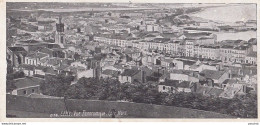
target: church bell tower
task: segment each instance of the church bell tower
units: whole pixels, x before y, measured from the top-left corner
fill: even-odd
[[[56,24],[55,40],[55,43],[59,45],[60,45],[61,48],[64,48],[63,44],[65,43],[65,37],[64,39],[65,34],[64,33],[64,24],[62,22],[62,18],[61,15],[58,19],[58,20]]]

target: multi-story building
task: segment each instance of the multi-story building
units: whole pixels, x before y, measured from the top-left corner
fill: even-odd
[[[12,65],[11,66],[17,67],[22,64],[24,63],[24,59],[26,54],[27,54],[27,51],[22,47],[7,47],[7,53],[6,51],[7,55],[6,53],[7,60],[11,61],[8,63]]]
[[[171,41],[167,44],[169,45],[167,50],[168,50],[170,54],[177,55],[178,53],[178,49],[180,42],[181,41]]]
[[[148,42],[144,41],[140,41],[139,43],[139,47],[140,45],[143,50],[148,50],[150,47]]]
[[[219,59],[219,46],[209,45],[200,45],[198,48],[198,56],[202,58],[206,58],[216,60],[214,59]]]
[[[137,39],[130,37],[129,38],[126,34],[118,35],[110,34],[112,35],[99,35],[94,37],[94,41],[97,41],[112,45],[114,45],[122,47],[132,46],[132,42],[137,40]]]
[[[150,49],[162,51],[166,51],[165,52],[168,50],[165,50],[170,48],[166,45],[170,42],[170,39],[166,38],[156,38],[154,39],[152,40],[154,41],[150,41],[149,44]]]
[[[248,52],[248,47],[246,46],[237,46],[239,47],[234,47],[233,52],[234,62],[239,63],[244,63],[245,62],[245,58]]]
[[[220,53],[220,59],[224,62],[233,62],[233,53],[232,55],[233,50],[233,46],[225,45],[223,46],[221,46],[219,51]]]
[[[31,65],[42,65],[40,60],[45,59],[43,58],[48,58],[49,56],[49,55],[44,53],[38,52],[37,53],[33,53],[29,54],[25,57],[25,61],[24,64]]]
[[[250,64],[254,64],[252,65],[257,64],[257,52],[250,52],[250,53],[246,55],[245,59],[245,63]]]
[[[185,56],[188,57],[194,57],[194,46],[195,40],[193,39],[186,39],[185,42]]]
[[[184,41],[180,42],[180,43],[177,49],[178,49],[178,55],[181,56],[185,56],[186,53],[185,48],[185,41]]]

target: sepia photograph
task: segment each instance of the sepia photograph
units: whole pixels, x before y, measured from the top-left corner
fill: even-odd
[[[258,119],[257,80],[257,3],[153,3],[143,2],[139,3],[128,1],[130,2],[6,2],[6,38],[6,65],[6,75],[6,93],[3,94],[6,98],[6,118],[10,119],[17,118],[85,118],[92,119],[104,118],[111,119],[124,118],[128,119],[139,118],[196,119]]]

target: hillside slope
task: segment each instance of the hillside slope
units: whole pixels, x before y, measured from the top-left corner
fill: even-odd
[[[116,117],[125,118],[131,117],[132,118],[232,118],[234,117],[223,114],[212,112],[193,109],[183,108],[179,107],[167,106],[147,104],[138,103],[124,102],[102,101],[96,100],[77,100],[71,99],[66,101],[66,106],[63,99],[38,98],[31,98],[11,95],[7,95],[7,115],[16,115],[16,117],[43,117],[45,118],[51,114],[58,114],[58,117],[69,117],[67,116],[59,116],[62,112],[66,111],[66,109],[72,113],[76,111],[77,112],[103,112],[108,113],[112,110],[124,112],[124,115],[116,115]],[[84,118],[90,117],[92,116],[86,115],[84,116],[77,116]],[[72,115],[71,117],[76,117]],[[110,116],[103,116],[106,117]],[[98,117],[100,116],[95,116]]]

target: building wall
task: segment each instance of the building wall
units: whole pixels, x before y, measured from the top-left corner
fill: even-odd
[[[45,72],[41,71],[43,70],[35,69],[35,74],[41,75],[45,75]]]
[[[218,82],[219,80],[219,83],[223,83],[225,80],[229,78],[229,74],[230,73],[226,72],[219,78]]]
[[[127,82],[132,83],[136,81],[134,80],[140,81],[138,82],[142,82],[142,75],[140,70],[138,73],[133,76],[120,76],[122,75],[118,76],[120,83],[124,83]],[[144,78],[146,78],[145,75],[144,73]]]
[[[220,58],[222,61],[226,61],[229,62],[233,61],[232,56],[233,56],[232,51],[232,49],[230,48],[221,48],[220,51]]]
[[[245,57],[245,63],[250,64],[256,64],[257,62],[257,58],[255,57]]]
[[[26,77],[27,76],[33,76],[34,75],[34,71],[30,70],[23,70],[23,71]]]
[[[191,89],[189,88],[182,88],[180,87],[176,90],[179,92],[191,92]]]
[[[194,77],[189,76],[188,79],[188,81],[197,82],[199,82],[199,79]]]
[[[90,78],[94,77],[94,70],[92,69],[88,69],[90,70],[81,71],[77,72],[77,79],[81,78],[82,77]]]
[[[38,64],[37,60],[33,58],[25,57],[25,64],[30,65],[37,65]]]
[[[257,52],[257,45],[253,45],[252,47],[254,52]]]
[[[140,70],[138,73],[133,76],[131,80],[132,80],[133,83],[135,80],[136,80],[140,82],[142,82],[142,75],[144,75],[146,74],[142,74]],[[146,78],[145,76],[143,77]]]
[[[218,79],[213,79],[214,83],[221,84],[227,79],[229,78],[229,74],[226,72]]]
[[[219,49],[212,48],[200,47],[198,53],[198,55],[202,57],[203,58],[214,59],[218,59],[219,57]]]
[[[189,57],[193,57],[194,55],[194,46],[193,42],[195,41],[186,41],[185,49],[186,51],[186,56]]]
[[[175,67],[173,68],[178,69],[183,69],[184,68],[183,63],[182,61],[175,60],[171,61],[174,63]]]
[[[216,66],[204,65],[205,64],[201,65],[196,69],[193,71],[197,71],[200,72],[206,69],[211,70],[217,70]]]
[[[122,83],[126,83],[127,82],[132,83],[132,78],[129,76],[121,76],[120,74],[119,78],[119,82]]]
[[[161,61],[161,66],[168,68],[170,66],[170,62],[165,61]]]
[[[14,95],[27,96],[33,93],[41,94],[40,93],[40,85],[36,86],[30,87],[19,89],[17,89],[12,91],[12,95]]]
[[[111,75],[101,74],[102,78],[111,78],[112,76]]]
[[[170,73],[170,79],[173,80],[177,80],[188,81],[189,80],[189,76],[184,74],[180,74]]]
[[[243,63],[244,62],[247,51],[245,50],[238,50],[234,49],[233,52],[234,61],[239,63]]]
[[[76,61],[78,62],[75,62],[71,63],[71,67],[72,66],[76,67],[79,66],[83,67],[87,69],[87,65],[83,63]]]
[[[215,43],[215,39],[213,38],[208,38],[206,39],[200,39],[196,41],[196,43],[201,44],[207,45],[208,44],[214,44]]]
[[[192,66],[188,65],[184,65],[184,68],[182,69],[186,70],[190,70],[190,67]]]
[[[166,93],[171,92],[175,93],[175,88],[170,86],[162,85],[158,85],[158,91],[161,92],[168,92]]]
[[[24,56],[23,58],[22,54],[15,54],[10,51],[7,51],[7,56],[11,62],[11,65],[15,67],[18,67],[19,65],[24,63]],[[8,48],[7,50],[9,50]]]

